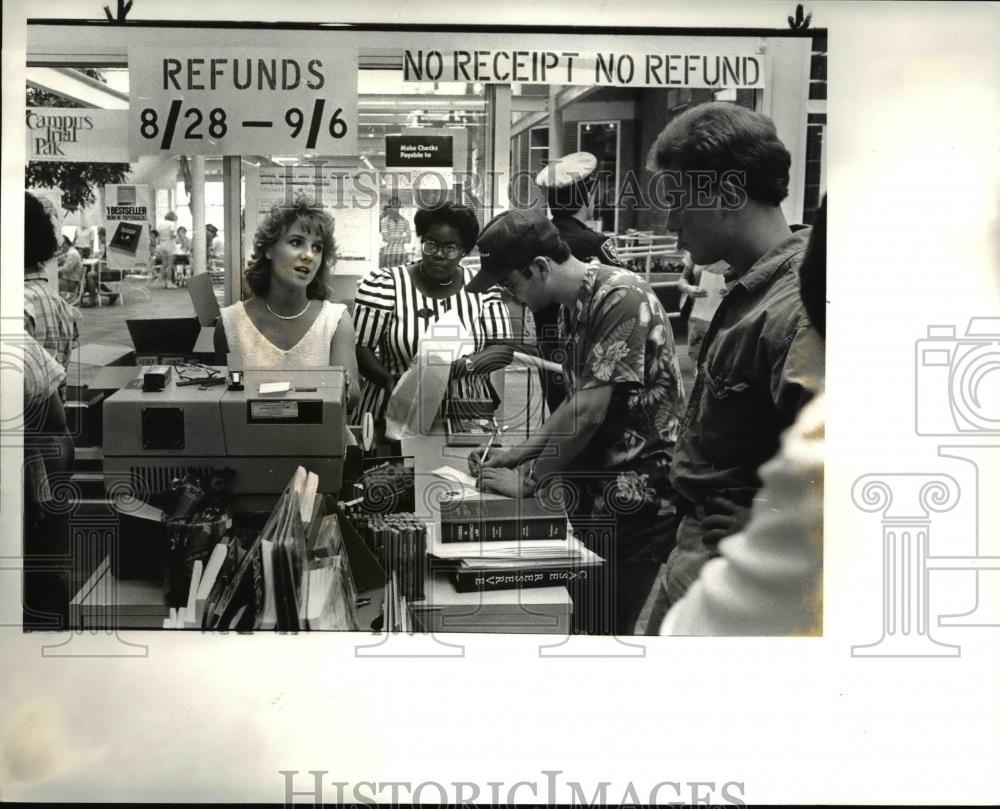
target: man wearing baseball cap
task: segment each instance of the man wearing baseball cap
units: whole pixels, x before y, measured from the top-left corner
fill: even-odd
[[[536,175],[535,184],[545,191],[547,203],[553,223],[574,257],[584,262],[596,261],[604,265],[621,266],[612,239],[593,230],[584,223],[594,216],[594,190],[598,160],[593,154],[586,152],[574,152],[551,162]],[[557,348],[556,332],[559,304],[554,304],[541,311],[533,311],[540,352],[545,359],[552,360]],[[565,383],[554,373],[543,371],[542,376],[544,395],[550,412],[554,412],[566,395]]]
[[[493,451],[480,468],[476,452],[469,460],[484,489],[522,498],[556,485],[552,492],[566,507],[577,535],[605,560],[610,593],[581,600],[575,591],[574,630],[584,632],[630,634],[660,566],[672,549],[674,510],[667,475],[684,395],[669,319],[647,282],[625,269],[584,263],[574,256],[554,225],[538,211],[511,210],[498,215],[486,225],[478,240],[482,267],[467,289],[479,292],[498,284],[533,310],[559,304],[559,337],[565,350],[563,368],[569,395],[531,439],[518,447]]]

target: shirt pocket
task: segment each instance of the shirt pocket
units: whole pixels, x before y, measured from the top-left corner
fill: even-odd
[[[747,443],[755,431],[753,422],[755,413],[760,409],[754,407],[753,389],[749,383],[739,378],[734,372],[711,368],[707,364],[702,368],[703,382],[698,428],[703,448],[715,462],[725,464],[727,460],[739,464],[739,460],[746,457]]]

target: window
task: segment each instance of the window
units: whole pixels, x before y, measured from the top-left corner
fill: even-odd
[[[529,135],[529,160],[528,169],[534,176],[544,168],[548,161],[549,155],[549,131],[548,126],[539,126],[530,128]]]
[[[597,157],[598,165],[596,173],[597,179],[595,189],[593,218],[599,223],[598,227],[601,231],[610,233],[617,232],[618,209],[616,203],[619,175],[620,153],[620,121],[598,121],[582,122],[578,122],[578,150],[592,153]]]

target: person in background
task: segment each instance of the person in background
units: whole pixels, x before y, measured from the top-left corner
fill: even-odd
[[[24,330],[55,359],[65,374],[71,353],[79,345],[79,312],[60,297],[50,286],[44,267],[57,251],[57,241],[51,219],[39,199],[26,192],[24,216]],[[59,386],[60,399],[65,400],[65,382]]]
[[[175,254],[174,255],[175,277],[175,283],[181,280],[177,278],[178,268],[180,269],[181,276],[185,281],[190,271],[191,251],[191,241],[187,234],[187,228],[181,225],[177,230]]]
[[[95,257],[102,260],[106,259],[107,242],[106,235],[106,229],[103,227],[98,227],[97,234],[97,252]]]
[[[67,236],[63,236],[63,251],[59,261],[59,273],[61,277],[67,284],[70,297],[74,297],[77,291],[82,286],[80,293],[80,302],[82,306],[98,304],[97,271],[93,269],[87,270],[84,265],[80,254],[75,245]],[[84,302],[84,296],[90,299]]]
[[[650,149],[647,165],[653,171],[663,170],[682,185],[668,214],[667,228],[678,234],[678,247],[689,250],[695,265],[725,261],[730,267],[725,276],[727,291],[712,319],[699,354],[699,367],[672,463],[671,477],[683,516],[678,527],[677,544],[659,580],[649,625],[658,626],[666,609],[682,595],[710,556],[717,555],[719,540],[744,528],[761,483],[757,469],[778,450],[780,436],[820,387],[824,373],[824,344],[808,321],[799,296],[797,275],[808,241],[808,228],[793,233],[779,205],[788,193],[790,157],[769,117],[731,103],[715,102],[695,106],[670,121]],[[690,172],[697,172],[699,195],[687,196],[696,185]],[[704,176],[713,178],[711,189],[704,188]]]
[[[149,235],[149,251],[150,265],[151,269],[155,267],[157,263],[158,254],[159,232],[157,229],[151,229]]]
[[[23,625],[26,630],[39,629],[58,630],[67,627],[70,580],[66,570],[54,569],[53,560],[66,559],[69,553],[68,517],[65,509],[58,506],[60,498],[53,493],[53,484],[69,479],[74,463],[74,444],[68,433],[60,390],[65,386],[65,371],[37,341],[25,332],[21,341],[23,352],[23,426],[24,436],[23,489],[24,586],[23,591]]]
[[[81,226],[77,228],[74,241],[74,245],[82,258],[87,259],[91,258],[94,254],[95,249],[96,229],[94,226]]]
[[[779,453],[759,469],[763,485],[745,530],[719,542],[719,556],[708,561],[684,596],[668,611],[659,634],[690,635],[818,635],[822,633],[823,501],[825,438],[825,399],[822,389],[799,413],[795,422],[783,435]],[[825,339],[826,238],[826,201],[824,197],[799,274],[802,302],[812,327]]]
[[[348,404],[358,399],[354,332],[346,305],[328,302],[327,276],[336,259],[336,247],[333,237],[333,221],[320,207],[303,198],[292,205],[273,207],[257,228],[252,255],[245,273],[246,282],[253,294],[251,298],[223,308],[215,333],[216,364],[227,365],[227,354],[235,354],[241,370],[268,368],[306,369],[336,366],[344,368],[348,382]]]
[[[383,243],[380,249],[378,267],[391,267],[403,264],[406,260],[408,253],[408,245],[410,238],[410,226],[406,219],[399,213],[401,206],[400,200],[396,197],[392,197],[385,206],[379,221],[379,228]]]
[[[191,241],[187,234],[187,229],[184,225],[177,228],[177,235],[176,239],[177,243],[177,255],[189,255],[191,251]]]
[[[607,561],[610,591],[574,607],[574,631],[630,635],[655,578],[672,545],[675,509],[668,474],[684,393],[669,320],[660,302],[646,281],[627,269],[584,263],[573,256],[554,225],[537,211],[510,210],[488,222],[478,241],[483,268],[469,286],[475,292],[500,283],[514,297],[534,309],[560,304],[559,335],[565,348],[563,367],[569,395],[532,438],[520,446],[491,452],[479,467],[477,451],[470,456],[470,470],[480,478],[482,489],[523,498],[552,485],[553,501],[568,502],[569,518],[577,535],[592,550]]]
[[[363,278],[356,297],[353,318],[357,341],[357,362],[363,379],[361,404],[356,414],[355,422],[366,412],[371,412],[376,420],[384,420],[389,396],[400,377],[409,367],[429,322],[455,309],[463,325],[474,338],[476,352],[457,361],[453,373],[457,376],[488,373],[508,365],[514,350],[508,345],[487,345],[492,340],[509,340],[511,335],[508,312],[497,290],[471,292],[467,287],[474,275],[459,262],[475,245],[480,226],[473,211],[468,206],[446,203],[438,207],[420,209],[414,217],[415,230],[421,241],[421,260],[411,264],[373,270]]]
[[[222,261],[224,258],[224,246],[222,237],[219,235],[218,230],[213,224],[206,224],[206,245],[209,261]]]
[[[547,203],[553,223],[574,257],[585,263],[594,261],[605,266],[621,266],[613,239],[592,230],[585,223],[593,219],[595,174],[598,164],[597,157],[587,152],[575,152],[553,161],[538,173],[535,179],[536,185],[545,191]],[[559,345],[557,336],[558,304],[552,304],[544,310],[532,311],[540,353],[544,359],[559,362]],[[566,395],[566,385],[562,374],[546,371],[540,371],[545,399],[550,413],[555,411]]]
[[[176,288],[174,273],[174,264],[177,247],[176,214],[171,210],[164,215],[163,221],[157,225],[158,239],[157,254],[161,267],[161,278],[164,288]]]
[[[691,261],[689,253],[685,253],[684,270],[678,282],[678,288],[682,295],[688,296],[686,301],[682,306],[682,315],[687,315],[687,336],[689,357],[697,368],[700,347],[713,315],[725,293],[725,284],[724,275],[729,266],[723,260],[709,265],[696,265]]]

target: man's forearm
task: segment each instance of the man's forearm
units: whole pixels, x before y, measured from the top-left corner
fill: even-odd
[[[578,457],[605,420],[613,386],[609,386],[581,391],[572,398],[564,401],[543,425],[537,434],[528,442],[516,448],[520,455],[519,463],[534,459],[543,459],[536,463],[535,472],[536,480],[540,475],[564,470]]]

